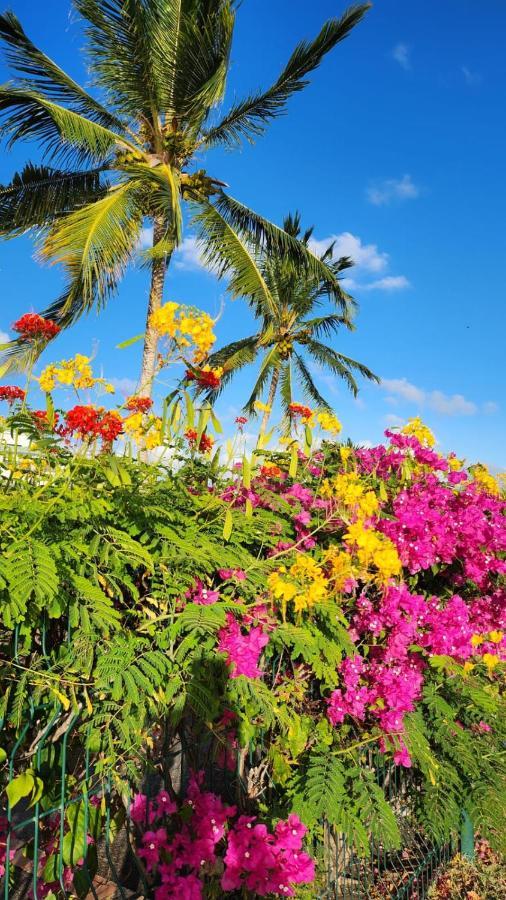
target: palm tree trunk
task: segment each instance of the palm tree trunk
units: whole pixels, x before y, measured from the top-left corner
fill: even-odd
[[[152,326],[150,321],[153,313],[161,307],[166,271],[170,256],[164,256],[153,260],[151,270],[151,280],[147,313],[142,362],[138,392],[145,396],[151,396],[157,360],[158,334]],[[153,239],[153,247],[161,240],[166,232],[166,223],[163,216],[154,216]]]
[[[265,411],[262,420],[260,430],[260,436],[265,433],[272,409],[278,385],[280,375],[280,371],[279,367],[276,367],[273,372],[267,401],[267,405],[269,409]]]

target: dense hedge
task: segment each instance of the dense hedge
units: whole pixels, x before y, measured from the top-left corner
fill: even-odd
[[[77,761],[89,748],[95,781],[111,777],[118,800],[151,769],[162,777],[172,812],[139,823],[138,843],[154,885],[180,878],[197,893],[246,885],[259,895],[259,878],[284,870],[289,893],[312,872],[295,870],[273,829],[291,813],[317,836],[326,818],[366,853],[373,834],[387,847],[400,844],[399,826],[370,764],[374,755],[412,769],[413,799],[422,829],[441,839],[457,827],[463,805],[496,848],[504,841],[506,720],[503,701],[506,524],[504,499],[495,480],[481,467],[466,469],[458,460],[435,453],[430,433],[417,422],[370,451],[328,441],[311,453],[311,420],[306,411],[305,446],[294,411],[293,435],[285,452],[260,451],[229,469],[179,438],[170,445],[170,464],[117,455],[69,448],[56,432],[54,422],[33,425],[32,413],[18,410],[13,417],[24,452],[4,446],[1,538],[1,645],[4,729],[2,743],[7,759],[33,705],[80,715],[68,749]],[[187,769],[209,768],[211,760],[237,774],[236,810],[223,815],[223,828],[196,870],[192,842],[198,839],[197,819],[188,826],[188,799],[164,762],[168,749],[183,740]],[[13,807],[22,797],[57,806],[61,783],[55,746],[45,749],[38,768],[34,757],[42,720],[32,716],[8,791]],[[257,816],[272,830],[254,832],[265,851],[254,850],[262,872],[238,865],[233,847],[242,846],[240,811]],[[45,827],[40,879],[52,883],[60,834]],[[90,864],[103,825],[99,801],[90,828]],[[151,821],[165,833],[156,850],[146,857]],[[201,805],[221,803],[204,786],[192,788]],[[78,762],[65,790],[80,794]],[[183,827],[187,842],[177,855],[174,840]],[[66,859],[69,885],[78,861],[69,854]],[[160,884],[156,897],[170,896]]]

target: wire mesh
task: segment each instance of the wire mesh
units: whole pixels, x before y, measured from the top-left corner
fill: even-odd
[[[81,722],[79,710],[67,711],[56,702],[52,707],[32,707],[18,734],[8,761],[9,780],[29,768],[44,781],[44,794],[31,806],[27,799],[4,809],[7,824],[5,866],[1,896],[6,900],[20,900],[23,896],[40,900],[47,892],[43,880],[52,884],[54,896],[61,898],[77,895],[98,900],[116,897],[122,899],[152,896],[143,868],[132,849],[134,842],[128,811],[128,789],[118,792],[118,781],[98,768],[91,758],[85,725]],[[371,758],[369,762],[393,809],[400,827],[403,847],[396,851],[387,850],[380,840],[371,839],[369,856],[361,856],[347,838],[328,825],[323,826],[323,838],[315,850],[324,884],[317,889],[320,900],[383,900],[424,900],[436,872],[456,851],[456,840],[437,845],[424,834],[415,818],[413,801],[418,787],[412,773],[384,762],[383,758]],[[183,787],[188,775],[188,755],[195,747],[186,746],[184,735],[179,744],[166,749],[167,755],[162,765],[145,773],[141,789],[148,797],[156,795],[164,780],[164,768],[170,768],[176,788]],[[212,746],[200,747],[208,786],[233,802],[244,787],[245,771],[232,772],[226,764],[220,765]],[[262,755],[262,747],[250,749],[245,766],[253,771]],[[270,803],[268,790],[263,801]],[[53,852],[48,855],[48,840]],[[47,781],[50,772],[53,783]]]

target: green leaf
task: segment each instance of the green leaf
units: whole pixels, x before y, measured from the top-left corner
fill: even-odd
[[[292,479],[296,477],[298,465],[298,445],[294,444],[291,449],[289,471],[289,475]]]
[[[224,541],[228,541],[232,533],[233,525],[233,516],[232,512],[230,508],[228,508],[225,514],[225,518],[222,537],[223,536]]]
[[[42,781],[30,768],[16,776],[6,787],[6,792],[10,806],[13,807],[24,797],[30,797],[31,805],[35,804],[42,796],[44,786]]]
[[[143,340],[145,336],[145,333],[141,333],[120,343],[116,345],[116,349],[124,349],[129,347],[141,340]]]

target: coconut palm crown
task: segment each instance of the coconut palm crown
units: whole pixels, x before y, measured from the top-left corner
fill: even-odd
[[[127,265],[139,256],[140,231],[149,223],[153,226],[153,245],[143,255],[152,272],[140,385],[149,391],[157,363],[157,335],[150,326],[150,314],[161,305],[167,265],[182,239],[183,221],[198,232],[204,254],[222,277],[232,275],[231,290],[240,296],[263,291],[266,305],[271,301],[250,246],[285,254],[326,286],[345,315],[351,302],[337,280],[334,268],[289,233],[279,228],[225,192],[226,183],[197,166],[204,152],[217,146],[234,148],[261,135],[270,121],[284,112],[288,99],[307,85],[307,76],[361,19],[370,4],[351,6],[341,17],[326,21],[316,38],[299,43],[273,86],[235,103],[218,122],[215,109],[224,98],[237,4],[236,0],[74,0],[74,7],[84,20],[87,64],[95,94],[90,94],[33,44],[12,12],[0,16],[0,38],[17,79],[0,88],[0,133],[10,146],[21,139],[38,143],[43,152],[43,164],[29,163],[0,192],[0,236],[9,237],[35,231],[41,259],[63,266],[66,288],[44,313],[65,328],[90,309],[100,309],[115,292]],[[4,347],[6,366],[23,367],[31,350],[21,338]]]
[[[321,409],[331,410],[331,405],[320,393],[313,377],[311,363],[344,381],[355,396],[359,392],[355,373],[378,383],[379,378],[363,364],[342,354],[325,342],[343,327],[354,330],[348,309],[342,310],[339,298],[329,286],[329,280],[283,253],[259,252],[252,249],[265,286],[263,291],[255,290],[247,298],[260,325],[256,334],[231,343],[212,354],[209,359],[210,366],[223,368],[220,386],[221,391],[242,368],[261,359],[260,370],[244,410],[250,415],[255,413],[255,405],[266,396],[267,402],[261,428],[264,432],[274,402],[279,390],[285,421],[290,419],[290,405],[294,402],[293,389],[295,384],[300,388],[305,400]],[[299,213],[285,217],[282,230],[291,238],[309,250],[313,229],[301,232]],[[331,270],[337,280],[352,263],[347,257],[334,260],[334,242],[318,258],[323,265]]]

